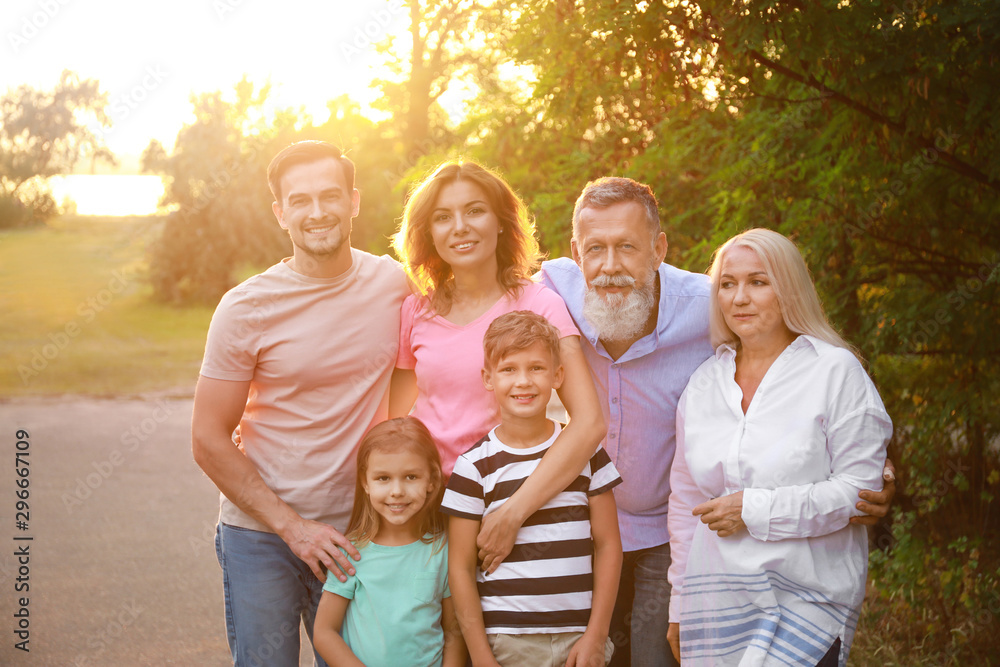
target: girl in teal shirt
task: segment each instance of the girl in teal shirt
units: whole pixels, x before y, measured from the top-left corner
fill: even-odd
[[[440,458],[431,435],[420,421],[409,416],[377,424],[364,438],[358,452],[355,500],[347,536],[361,553],[361,559],[355,563],[356,575],[341,583],[333,574],[328,577],[318,609],[313,634],[314,647],[328,664],[368,667],[463,667],[467,653],[455,615],[447,579],[447,550],[444,518],[438,511],[444,488]]]

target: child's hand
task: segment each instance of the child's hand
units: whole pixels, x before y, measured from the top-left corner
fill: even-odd
[[[570,652],[565,667],[606,667],[605,650],[606,638],[585,632],[581,638],[575,643]]]

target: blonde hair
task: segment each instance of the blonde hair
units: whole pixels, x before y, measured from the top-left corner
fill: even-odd
[[[554,369],[560,365],[559,332],[545,317],[531,311],[523,310],[508,313],[496,318],[489,326],[484,337],[484,359],[488,371],[494,370],[501,360],[512,353],[526,349],[537,342],[542,342],[551,354]]]
[[[439,453],[430,432],[422,422],[412,417],[403,417],[382,422],[371,429],[362,440],[357,456],[357,468],[355,498],[349,525],[345,536],[360,548],[371,542],[378,532],[381,518],[372,505],[364,487],[370,457],[373,452],[397,452],[407,450],[418,454],[427,462],[434,487],[419,515],[421,540],[430,543],[443,537],[445,533],[445,523],[443,515],[438,511],[444,492],[443,475]]]
[[[745,247],[755,252],[763,265],[779,303],[785,325],[794,333],[809,335],[835,346],[846,349],[858,356],[857,350],[843,339],[829,322],[820,303],[811,275],[799,250],[793,242],[778,232],[756,227],[731,238],[716,250],[709,273],[711,280],[710,305],[710,334],[713,347],[728,344],[738,347],[740,342],[738,337],[725,322],[718,296],[723,261],[728,250],[735,247]]]
[[[428,294],[431,306],[437,312],[443,314],[450,310],[454,279],[451,266],[441,259],[434,246],[430,231],[432,214],[442,189],[446,186],[461,180],[469,181],[482,189],[491,208],[498,218],[499,231],[496,251],[498,283],[509,293],[516,293],[539,267],[542,258],[535,234],[535,228],[526,206],[504,179],[492,171],[472,161],[449,161],[442,164],[412,190],[408,197],[400,227],[393,237],[393,247],[408,273],[423,294]]]

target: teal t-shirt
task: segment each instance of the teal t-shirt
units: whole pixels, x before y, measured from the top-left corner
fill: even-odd
[[[344,619],[341,635],[356,656],[368,667],[398,667],[402,665],[417,667],[440,667],[443,657],[442,600],[450,596],[447,575],[447,544],[435,552],[440,544],[419,541],[403,546],[384,546],[371,543],[360,549],[362,559],[354,563],[356,575],[342,583],[333,576],[329,576],[323,589],[350,600]]]

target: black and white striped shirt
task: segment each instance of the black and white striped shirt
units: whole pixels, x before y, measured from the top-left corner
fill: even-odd
[[[545,634],[562,632],[585,631],[590,615],[593,586],[592,558],[593,548],[590,524],[589,497],[608,492],[622,480],[604,449],[599,446],[588,465],[570,485],[527,519],[519,531],[512,552],[492,575],[486,577],[481,570],[476,573],[487,634]],[[497,510],[520,486],[536,467],[561,430],[557,423],[551,438],[539,445],[524,449],[509,447],[499,440],[494,429],[458,459],[448,484],[441,508],[443,513],[480,522],[484,515]]]

